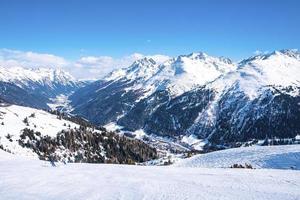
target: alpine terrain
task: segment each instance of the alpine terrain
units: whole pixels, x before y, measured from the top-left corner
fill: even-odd
[[[260,140],[275,140],[280,144],[292,143],[300,132],[300,53],[296,50],[282,50],[255,56],[248,58],[236,63],[227,58],[210,56],[204,53],[194,53],[173,58],[162,64],[157,64],[153,59],[145,58],[137,61],[127,68],[114,71],[104,78],[79,89],[70,97],[73,112],[99,125],[115,124],[126,132],[130,132],[134,134],[139,130],[153,136],[167,138],[192,148],[200,150],[239,146],[246,143],[256,143]]]
[[[66,163],[71,162],[102,163],[115,163],[132,164],[139,163],[158,158],[157,150],[138,140],[135,140],[110,132],[103,128],[94,126],[85,120],[77,117],[67,115],[57,112],[50,113],[45,111],[27,107],[3,104],[0,107],[0,149],[4,150],[11,153],[37,159],[46,160],[53,162],[61,161]]]
[[[56,103],[56,98],[70,95],[74,91],[84,85],[84,82],[78,81],[71,75],[67,72],[60,69],[41,68],[35,69],[31,69],[19,67],[8,68],[6,67],[0,66],[0,101],[10,103],[44,109],[50,109],[51,105]]]

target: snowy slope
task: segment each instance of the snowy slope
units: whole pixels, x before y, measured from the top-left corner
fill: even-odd
[[[25,200],[40,199],[85,199],[96,200],[120,199],[127,200],[143,199],[147,200],[158,199],[198,199],[208,200],[221,199],[236,200],[241,199],[250,200],[254,199],[259,200],[277,199],[283,200],[296,199],[300,199],[300,172],[289,170],[261,170],[227,169],[187,168],[169,167],[151,167],[122,165],[92,164],[76,164],[58,165],[58,167],[51,167],[49,162],[30,160],[20,157],[13,156],[0,150],[0,198],[8,200],[13,199]]]
[[[17,141],[23,129],[28,128],[40,132],[42,136],[46,136],[55,137],[57,133],[63,130],[71,128],[78,128],[79,125],[69,121],[62,119],[58,119],[56,115],[51,114],[45,111],[32,108],[14,105],[6,106],[0,107],[0,123],[4,122],[4,126],[0,124],[0,144],[6,149],[14,153],[21,155],[30,155],[36,157],[36,155],[30,149],[23,148],[19,145]],[[26,117],[28,120],[28,126],[23,122]],[[11,136],[12,141],[11,143],[7,137],[7,134]],[[35,117],[31,117],[33,113]]]
[[[12,106],[2,105],[0,107],[0,149],[19,155],[28,156],[34,158],[38,158],[42,160],[50,160],[68,162],[103,163],[118,163],[131,164],[143,162],[158,158],[156,149],[140,141],[117,135],[113,132],[109,132],[102,128],[96,127],[84,120],[77,117],[62,115],[55,115],[44,111],[31,108],[13,105]]]
[[[240,164],[245,165],[245,163],[250,164],[255,168],[262,168],[285,169],[295,169],[300,170],[300,145],[283,145],[281,146],[257,146],[236,148],[225,150],[218,151],[210,153],[198,155],[192,157],[178,162],[174,166],[187,167],[197,167],[220,168],[228,168],[235,164]]]

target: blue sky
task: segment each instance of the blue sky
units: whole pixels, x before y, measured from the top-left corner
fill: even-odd
[[[156,53],[174,55],[196,51],[206,51],[211,54],[226,55],[236,58],[244,57],[257,49],[264,50],[269,50],[285,48],[298,48],[300,44],[300,1],[296,0],[224,0],[164,1],[160,0],[130,1],[121,1],[63,0],[0,0],[0,43],[3,48],[26,50],[51,53],[73,58],[85,53],[116,56],[138,52],[146,54],[152,54]]]
[[[162,54],[173,56],[198,51],[204,51],[211,55],[224,56],[237,60],[250,56],[257,50],[264,51],[271,51],[276,49],[293,48],[300,48],[300,1],[296,0],[192,0],[179,1],[172,0],[146,0],[142,1],[124,0],[120,1],[112,0],[103,1],[97,0],[0,0],[0,48],[51,54],[57,55],[69,60],[75,60],[83,56],[104,56],[120,57],[137,52],[145,55]]]

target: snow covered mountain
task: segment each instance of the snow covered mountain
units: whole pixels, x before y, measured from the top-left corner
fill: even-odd
[[[172,96],[177,96],[198,86],[204,85],[220,76],[221,75],[235,69],[235,66],[230,59],[221,57],[211,57],[204,53],[200,52],[201,53],[194,53],[187,55],[182,55],[167,61],[162,64],[158,64],[152,59],[146,58],[136,61],[128,68],[115,71],[105,78],[104,80],[109,81],[114,80],[112,81],[122,80],[135,81],[134,85],[129,89],[134,90],[138,90],[142,89],[145,93],[144,97],[153,93],[158,90],[168,90]]]
[[[295,50],[282,50],[263,55],[252,57],[239,63],[237,70],[229,73],[219,78],[206,86],[207,90],[213,91],[214,97],[207,105],[207,109],[203,110],[188,131],[203,137],[208,137],[213,141],[218,143],[226,141],[234,142],[235,141],[243,141],[253,139],[262,139],[267,137],[294,138],[300,131],[300,95],[299,91],[300,87],[300,53]]]
[[[30,69],[18,67],[8,68],[1,67],[0,76],[0,80],[4,82],[12,82],[21,87],[25,87],[32,82],[34,82],[38,83],[42,85],[46,85],[53,86],[53,84],[69,85],[73,85],[77,82],[76,81],[69,73],[64,71],[60,69],[42,68],[34,69]]]
[[[275,51],[268,54],[264,54],[248,58],[240,62],[238,66],[237,70],[227,74],[223,77],[211,84],[214,89],[222,90],[227,89],[233,85],[237,83],[250,99],[255,97],[259,89],[266,86],[272,86],[284,88],[287,87],[292,87],[293,91],[297,96],[297,88],[300,84],[300,72],[299,68],[300,64],[300,53],[296,50],[283,50],[279,51]],[[226,86],[227,88],[223,88]]]
[[[96,127],[84,120],[79,118],[65,115],[59,113],[55,114],[32,108],[14,105],[10,105],[0,104],[0,149],[15,154],[45,160],[72,162],[105,163],[123,163],[132,164],[138,162],[143,162],[157,157],[157,153],[155,149],[138,140],[129,139],[118,135],[112,132],[108,132],[104,129],[100,127]]]
[[[105,78],[78,90],[71,98],[75,113],[79,114],[95,123],[104,125],[113,121],[127,130],[132,131],[143,129],[145,133],[176,138],[180,141],[182,137],[191,135],[206,141],[210,144],[220,144],[234,146],[250,140],[276,137],[283,138],[294,138],[300,131],[300,53],[296,50],[283,50],[251,57],[236,64],[227,59],[212,57],[202,53],[196,53],[171,59],[160,65],[156,64],[153,60],[146,58],[136,62],[128,68],[115,71]]]
[[[57,96],[62,94],[67,95],[74,91],[83,85],[83,83],[78,81],[68,73],[60,69],[49,69],[45,68],[35,69],[29,69],[18,67],[10,68],[0,67],[0,96],[2,100],[11,103],[34,107],[39,108],[49,108],[47,104],[51,103],[51,99]]]
[[[132,109],[138,103],[144,100],[149,99],[162,92],[167,92],[170,98],[174,98],[197,87],[202,86],[214,80],[220,75],[235,69],[235,65],[228,59],[224,58],[218,58],[209,56],[204,53],[192,53],[192,54],[177,57],[169,60],[162,64],[157,64],[152,58],[146,58],[136,61],[129,67],[125,69],[116,70],[102,80],[93,83],[81,89],[70,98],[75,109],[75,113],[81,114],[96,123],[104,125],[109,122],[118,120]]]

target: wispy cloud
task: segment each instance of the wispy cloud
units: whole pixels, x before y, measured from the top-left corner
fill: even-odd
[[[50,54],[47,54],[37,53],[29,51],[27,52],[15,50],[5,49],[0,49],[0,65],[2,66],[11,67],[15,67],[17,66],[34,68],[43,67],[64,67],[68,65],[69,63],[68,61],[61,57]]]
[[[110,72],[115,69],[126,67],[130,65],[135,61],[142,58],[146,57],[150,57],[160,63],[165,61],[171,57],[164,55],[144,55],[139,53],[135,53],[116,58],[109,56],[83,56],[73,62],[62,57],[50,54],[37,53],[29,51],[24,51],[5,49],[0,49],[0,66],[9,67],[16,67],[37,68],[41,67],[54,68],[62,68],[68,71],[72,74],[77,78],[82,79],[96,79],[101,78]]]
[[[136,60],[140,59],[144,56],[141,54],[131,54],[133,55],[126,56],[119,58],[115,58],[108,56],[86,56],[82,57],[76,61],[74,63],[73,74],[80,78],[86,79],[91,78],[100,78],[104,76],[113,70],[116,69],[128,66],[133,62]]]

